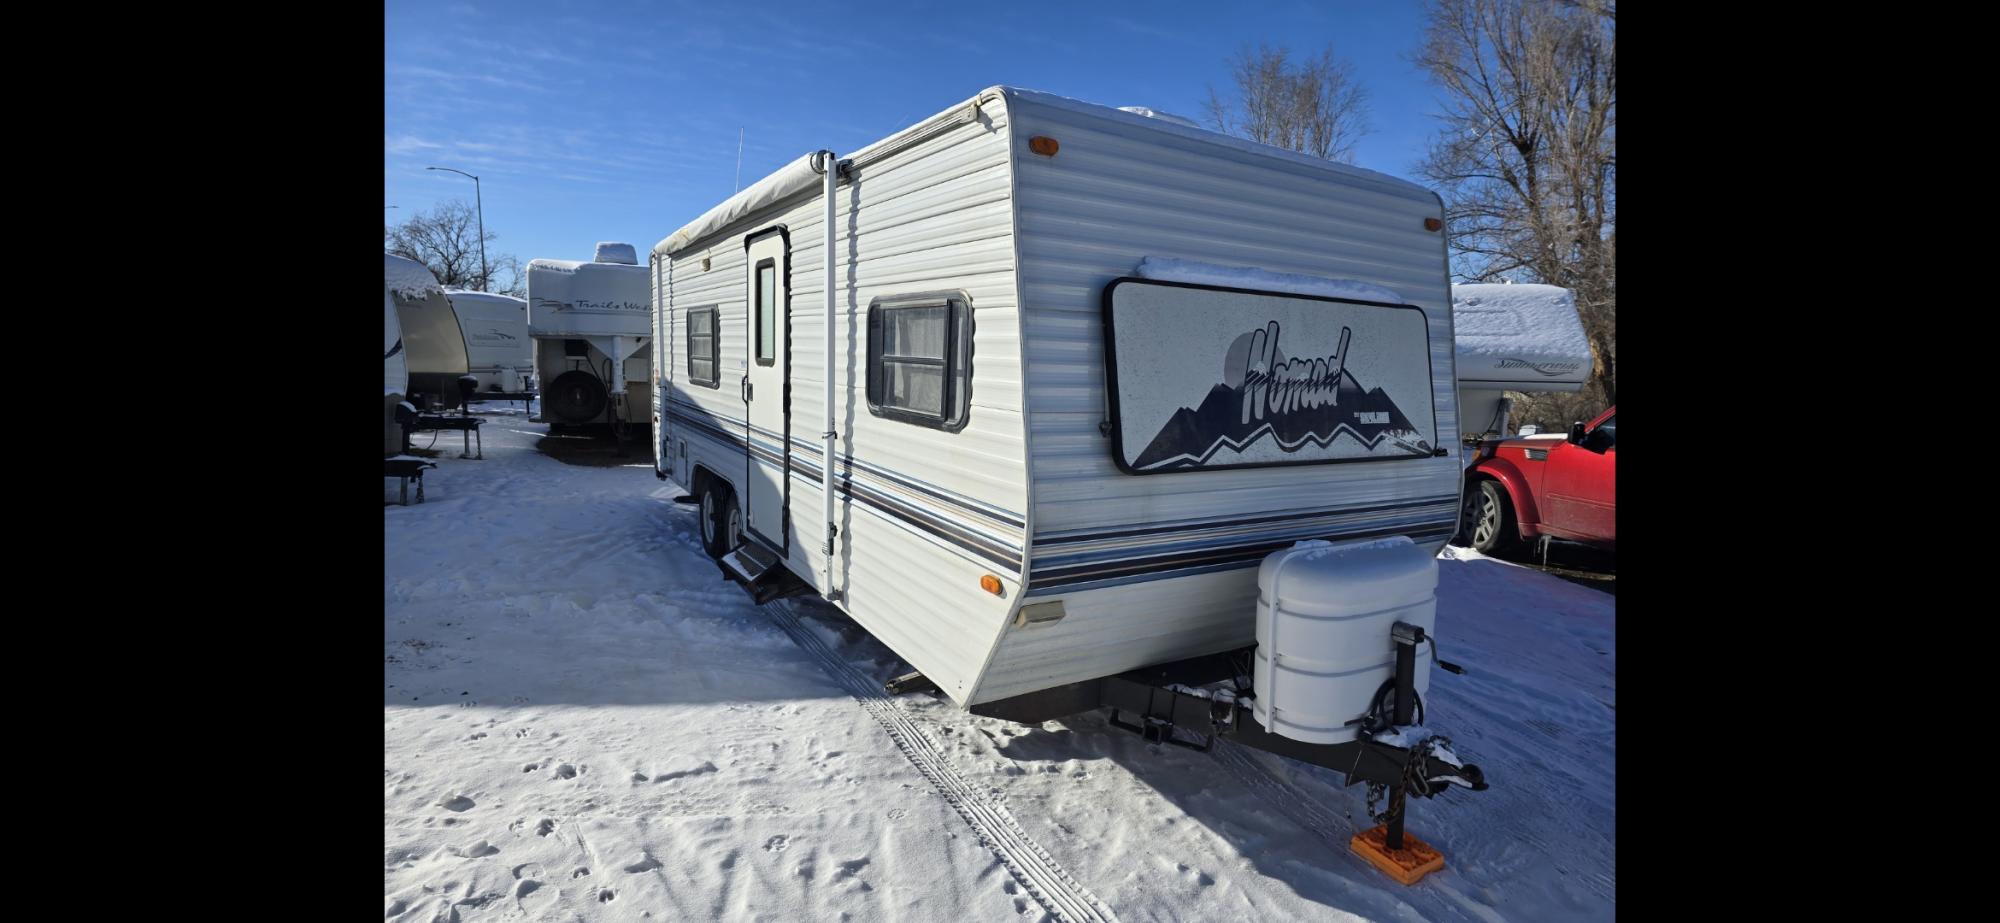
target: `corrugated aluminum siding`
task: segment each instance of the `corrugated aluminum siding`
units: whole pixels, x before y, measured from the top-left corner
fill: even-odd
[[[1306,538],[1403,533],[1439,545],[1455,519],[1460,473],[1447,267],[1443,235],[1423,229],[1425,217],[1443,217],[1434,195],[1406,185],[1344,174],[1194,139],[1126,119],[1009,97],[1013,123],[1032,498],[1031,599],[1063,597],[1070,615],[1053,625],[1007,631],[972,700],[978,702],[1253,642],[1256,549]],[[1149,255],[1369,282],[1393,289],[1426,313],[1438,441],[1453,457],[1143,476],[1120,473],[1100,424],[1107,420],[1101,299],[1106,284],[1133,271]],[[1051,159],[1026,149],[1035,134],[1057,138],[1061,150]]]
[[[839,277],[851,284],[840,294],[836,352],[838,475],[851,478],[852,492],[835,504],[841,532],[833,576],[844,609],[869,631],[957,698],[969,693],[1020,590],[1026,508],[1021,379],[1005,108],[995,99],[985,102],[980,118],[858,167],[838,188]],[[696,462],[714,469],[743,465],[741,450],[701,436],[674,414],[705,416],[740,434],[744,412],[737,385],[747,351],[744,242],[746,235],[782,223],[790,232],[789,292],[791,392],[790,569],[816,586],[821,583],[819,453],[822,420],[823,204],[816,186],[675,255],[659,275],[664,347],[669,438],[688,438]],[[956,433],[872,416],[866,397],[867,309],[877,297],[960,290],[969,298],[973,323],[972,382],[966,426]],[[720,304],[721,387],[690,386],[686,379],[685,310]],[[981,592],[978,578],[988,572],[1003,578],[1005,597]],[[776,449],[777,437],[759,435],[757,441]],[[963,105],[930,121],[956,117]]]

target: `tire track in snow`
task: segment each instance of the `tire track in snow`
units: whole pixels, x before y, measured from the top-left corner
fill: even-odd
[[[815,659],[885,729],[899,749],[947,801],[1010,873],[1050,915],[1061,921],[1116,921],[1112,911],[1074,878],[1027,834],[1005,808],[968,783],[951,765],[941,748],[871,679],[830,648],[813,632],[805,626],[787,601],[778,601],[763,607],[792,640]]]

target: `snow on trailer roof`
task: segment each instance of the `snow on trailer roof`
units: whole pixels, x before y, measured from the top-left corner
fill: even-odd
[[[1593,356],[1576,308],[1574,292],[1563,287],[1541,284],[1470,283],[1452,286],[1454,335],[1460,380],[1562,384],[1582,382],[1592,369]]]
[[[1006,97],[1131,125],[1141,126],[1186,138],[1331,172],[1396,191],[1434,197],[1434,192],[1422,186],[1384,173],[1322,159],[1204,129],[1183,118],[1142,107],[1116,108],[1045,92],[997,85],[843,157],[857,161],[931,130],[940,121],[958,116],[988,99]],[[729,198],[661,240],[651,251],[656,256],[669,257],[755,212],[820,184],[823,174],[813,165],[816,153],[810,151]]]
[[[446,289],[445,293],[448,299],[454,302],[486,303],[492,305],[525,308],[526,300],[509,295],[456,289]]]
[[[385,252],[385,284],[392,293],[415,300],[420,300],[433,293],[443,293],[443,289],[429,269],[422,263],[393,254]]]
[[[585,268],[594,268],[613,272],[649,274],[648,267],[632,264],[609,262],[568,260],[549,258],[535,258],[528,263],[530,269],[554,270],[559,272],[572,273]]]
[[[632,244],[625,242],[598,242],[595,247],[593,262],[636,265],[636,248]]]

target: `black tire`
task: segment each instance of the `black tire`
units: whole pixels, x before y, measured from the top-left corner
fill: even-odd
[[[1500,555],[1510,551],[1519,543],[1517,526],[1511,504],[1499,482],[1492,480],[1481,480],[1467,489],[1467,506],[1463,525],[1470,547],[1483,554]]]
[[[702,529],[701,537],[704,549],[712,558],[720,559],[739,544],[742,528],[742,518],[732,491],[726,482],[709,478],[706,488],[700,492],[700,509],[698,514]]]
[[[563,422],[575,424],[591,423],[603,415],[609,403],[609,395],[603,382],[590,373],[582,370],[572,370],[557,377],[543,395],[544,416],[552,415]]]

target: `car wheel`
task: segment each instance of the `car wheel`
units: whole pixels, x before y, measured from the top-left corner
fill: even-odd
[[[713,558],[720,559],[740,543],[742,530],[742,517],[732,492],[726,482],[712,480],[701,495],[701,529],[704,550]]]
[[[1469,492],[1468,511],[1464,527],[1469,535],[1471,547],[1483,554],[1498,554],[1511,549],[1517,542],[1517,530],[1512,509],[1503,489],[1497,481],[1483,480],[1476,485],[1477,489]]]

